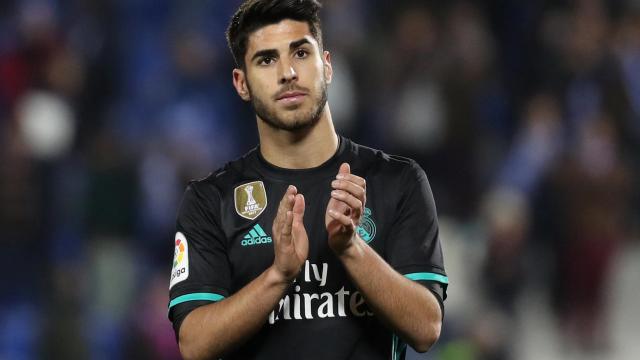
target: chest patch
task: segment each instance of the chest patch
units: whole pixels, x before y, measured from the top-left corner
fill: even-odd
[[[266,209],[267,203],[267,197],[265,187],[263,181],[253,181],[255,182],[245,183],[235,188],[234,193],[234,201],[237,214],[242,217],[251,220],[255,219]]]

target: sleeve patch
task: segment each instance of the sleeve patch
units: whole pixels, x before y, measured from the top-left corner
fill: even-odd
[[[186,237],[181,232],[177,232],[175,236],[175,247],[172,271],[169,289],[170,289],[176,284],[187,279],[189,275],[189,262],[188,245]]]

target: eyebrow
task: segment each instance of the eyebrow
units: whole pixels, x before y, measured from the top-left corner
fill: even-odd
[[[275,57],[278,55],[278,51],[275,49],[266,49],[258,51],[252,56],[251,61],[253,61],[258,58],[265,57]],[[293,50],[299,47],[304,44],[310,44],[309,40],[307,38],[303,38],[298,40],[297,40],[290,43],[289,48],[291,50]]]
[[[302,39],[291,42],[289,46],[290,50],[296,49],[297,48],[304,44],[310,44],[309,40],[306,38],[302,38]]]
[[[274,49],[267,49],[258,51],[252,56],[251,61],[253,62],[255,59],[263,57],[275,57],[278,55],[278,51]]]

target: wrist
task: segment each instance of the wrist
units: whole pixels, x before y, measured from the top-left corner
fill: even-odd
[[[293,281],[293,277],[288,276],[281,271],[274,265],[271,265],[265,272],[267,282],[271,285],[276,286],[286,286],[290,285]]]
[[[353,259],[359,257],[363,254],[365,245],[367,246],[365,242],[356,234],[354,234],[350,241],[346,245],[340,249],[334,249],[334,253],[342,260]]]

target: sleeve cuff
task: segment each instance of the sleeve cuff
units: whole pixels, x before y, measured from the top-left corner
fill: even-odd
[[[440,282],[440,283],[448,285],[449,283],[448,277],[440,274],[429,272],[419,272],[415,273],[405,274],[404,276],[412,280],[417,281],[417,280],[432,281]]]
[[[179,304],[189,301],[209,301],[216,302],[224,299],[225,297],[219,294],[213,293],[191,293],[189,294],[181,295],[170,301],[169,305],[169,309]]]

